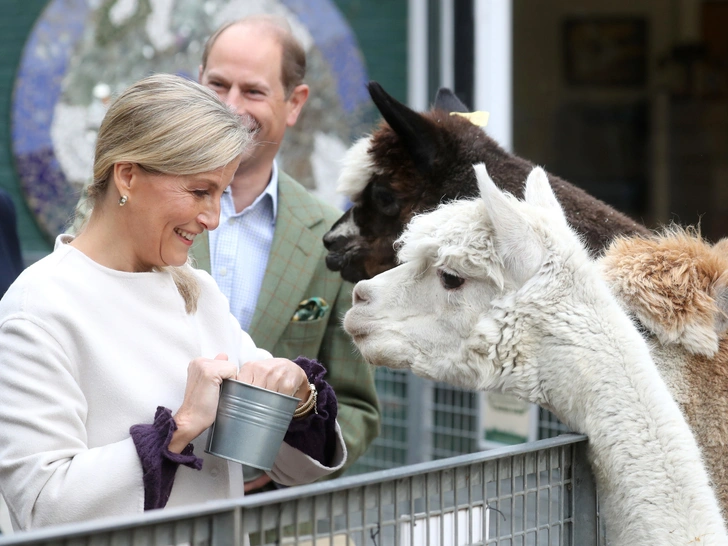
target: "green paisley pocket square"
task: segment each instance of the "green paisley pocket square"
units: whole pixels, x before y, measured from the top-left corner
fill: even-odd
[[[329,308],[329,306],[323,298],[317,297],[313,297],[300,302],[291,320],[300,322],[317,320],[323,317]]]

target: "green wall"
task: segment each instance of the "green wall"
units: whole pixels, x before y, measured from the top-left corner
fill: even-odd
[[[38,228],[21,194],[13,163],[10,126],[13,84],[26,38],[30,33],[36,20],[49,0],[0,0],[0,78],[0,186],[9,191],[15,203],[18,214],[18,226],[24,258],[28,263],[52,250],[52,242]],[[378,81],[394,96],[402,101],[406,101],[407,33],[407,0],[335,0],[336,4],[348,21],[356,35],[365,61],[370,79]]]
[[[0,23],[0,186],[10,193],[15,203],[18,215],[18,227],[23,253],[26,261],[30,261],[51,250],[51,243],[37,226],[20,192],[19,183],[14,167],[11,145],[11,104],[14,80],[25,41],[32,29],[34,23],[46,5],[47,0],[2,0]]]
[[[407,0],[334,0],[356,35],[360,48],[364,56],[369,78],[379,82],[389,93],[402,102],[407,101]]]

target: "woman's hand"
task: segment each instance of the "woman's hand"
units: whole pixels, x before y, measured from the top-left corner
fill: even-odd
[[[309,395],[308,379],[302,368],[290,360],[281,358],[273,358],[257,361],[250,361],[241,366],[237,376],[237,380],[287,395],[296,397],[303,401],[307,400]]]
[[[200,357],[191,361],[188,367],[187,380],[183,402],[174,417],[178,428],[173,435],[168,448],[172,452],[179,453],[193,440],[209,427],[215,420],[219,397],[220,389],[223,379],[235,378],[238,370],[236,364],[228,362],[227,354],[221,353],[213,359]]]

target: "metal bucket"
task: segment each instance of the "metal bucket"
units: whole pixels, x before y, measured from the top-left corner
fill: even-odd
[[[206,452],[239,463],[257,470],[251,472],[251,468],[244,468],[244,479],[248,481],[271,469],[291,420],[300,399],[227,378],[222,384],[216,419],[209,431]]]

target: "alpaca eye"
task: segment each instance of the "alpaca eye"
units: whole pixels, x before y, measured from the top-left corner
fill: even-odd
[[[379,186],[374,186],[373,188],[372,195],[375,203],[379,211],[388,216],[396,216],[400,213],[400,208],[394,196],[389,189]]]
[[[441,270],[439,273],[441,283],[446,290],[452,290],[460,287],[465,281],[463,278],[446,272]]]

